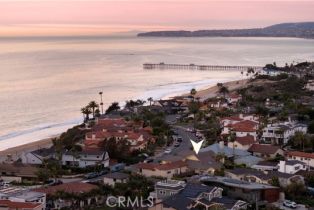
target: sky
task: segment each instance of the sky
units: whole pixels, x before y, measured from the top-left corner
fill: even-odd
[[[207,29],[262,27],[277,23],[288,22],[314,21],[314,0],[248,0],[244,1],[234,0],[123,0],[0,0],[0,36],[6,36],[19,35],[23,36],[32,35],[71,35],[75,34],[84,35],[94,35],[119,32],[159,30],[171,30],[184,29],[188,30]]]

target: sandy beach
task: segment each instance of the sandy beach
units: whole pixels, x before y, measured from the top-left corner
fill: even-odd
[[[29,143],[10,148],[0,151],[0,161],[7,157],[8,155],[12,157],[17,157],[23,152],[31,151],[42,148],[47,148],[51,146],[52,144],[51,139],[53,138],[48,138],[44,139]],[[215,97],[218,93],[218,89],[217,85],[211,85],[207,87],[197,91],[196,97],[200,97],[202,99],[206,99],[211,97]],[[247,84],[248,80],[244,79],[245,80],[240,80],[227,82],[223,83],[229,90],[230,91],[232,91],[243,86]],[[188,93],[187,93],[183,95],[188,95]]]
[[[208,87],[200,90],[197,90],[195,97],[199,97],[202,101],[203,100],[213,97],[216,97],[218,94],[219,88],[216,86],[218,85],[212,85]],[[242,79],[244,80],[239,80],[227,82],[226,82],[222,84],[230,90],[228,91],[233,91],[237,89],[246,85],[249,80],[247,79]],[[182,94],[185,96],[189,95],[189,93],[185,93],[187,94]]]
[[[1,162],[6,159],[7,159],[8,156],[14,160],[18,157],[24,152],[33,151],[37,149],[44,148],[50,148],[48,147],[52,146],[52,138],[47,138],[45,139],[44,139],[30,143],[14,147],[1,151],[0,152],[0,162]]]

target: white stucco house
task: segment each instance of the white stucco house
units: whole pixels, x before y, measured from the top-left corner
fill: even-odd
[[[75,153],[69,151],[64,153],[62,156],[62,165],[75,166],[80,168],[84,168],[90,166],[103,165],[103,167],[109,167],[109,157],[108,152],[104,151],[90,150],[84,150],[86,151],[82,151],[75,154]]]
[[[44,148],[33,151],[27,152],[23,152],[20,157],[23,164],[29,164],[40,165],[44,162],[42,161],[52,158],[56,157],[55,156],[55,151],[53,147],[49,148]]]
[[[297,160],[302,162],[308,166],[309,167],[314,168],[314,153],[308,153],[297,151],[290,151],[286,153],[286,159],[291,160]]]
[[[284,173],[292,174],[296,174],[298,172],[302,170],[307,170],[307,165],[300,161],[296,160],[289,160],[285,161],[280,161],[278,165],[279,166],[278,171]]]
[[[282,145],[287,144],[287,143],[292,136],[298,131],[304,133],[308,132],[307,131],[307,125],[298,123],[289,121],[289,122],[278,123],[274,124],[269,124],[263,129],[263,133],[261,138],[264,142],[274,144]]]

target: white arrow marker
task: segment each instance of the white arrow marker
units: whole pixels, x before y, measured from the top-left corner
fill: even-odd
[[[200,149],[202,145],[204,140],[203,140],[199,142],[194,142],[194,141],[190,139],[191,142],[194,150],[196,154],[198,154]]]

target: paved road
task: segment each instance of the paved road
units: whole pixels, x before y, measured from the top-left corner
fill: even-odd
[[[196,137],[194,133],[188,132],[186,127],[180,126],[172,126],[174,130],[179,134],[177,135],[182,137],[182,142],[181,142],[179,147],[174,147],[174,145],[167,147],[173,150],[172,151],[170,154],[178,154],[183,152],[190,151],[192,147],[190,140],[191,139],[196,142],[199,141],[197,137]],[[154,161],[154,162],[158,162],[161,160],[162,160],[167,157],[168,154],[165,154],[164,151],[161,151],[161,152],[157,154],[153,157]]]

